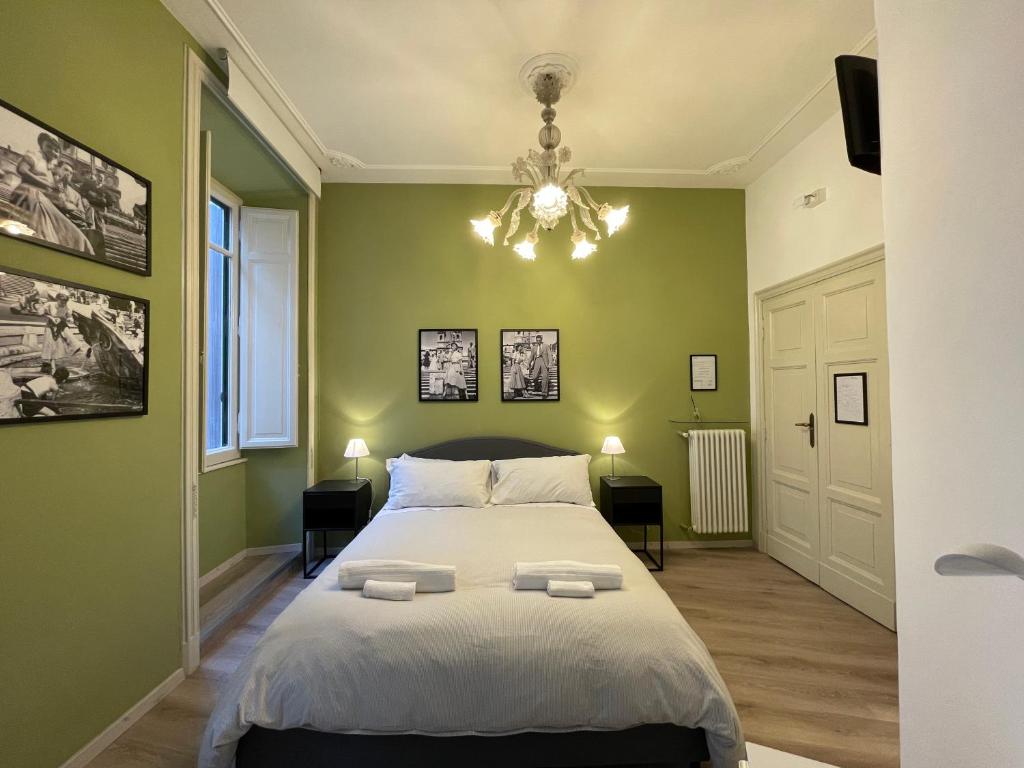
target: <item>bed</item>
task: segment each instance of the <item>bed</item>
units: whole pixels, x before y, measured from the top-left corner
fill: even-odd
[[[267,768],[285,765],[367,768],[491,766],[695,766],[710,758],[715,768],[737,768],[747,756],[735,708],[706,648],[644,566],[591,506],[572,504],[527,504],[510,506],[409,508],[381,512],[271,625],[224,689],[203,735],[200,768]],[[340,562],[372,558],[395,558],[457,565],[456,591],[418,595],[408,603],[363,599],[358,591],[338,589]],[[602,591],[590,600],[554,599],[542,591],[515,591],[511,586],[514,561],[557,559],[620,564],[624,589]],[[409,452],[414,457],[458,460],[567,456],[570,451],[511,438],[468,438]]]

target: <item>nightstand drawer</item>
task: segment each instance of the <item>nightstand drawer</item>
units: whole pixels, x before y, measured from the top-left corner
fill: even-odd
[[[660,486],[645,486],[641,487],[617,487],[612,490],[612,496],[616,509],[621,505],[644,504],[660,504],[662,499],[662,490]]]
[[[336,506],[329,509],[313,509],[305,508],[303,516],[303,529],[320,529],[331,528],[356,529],[356,509],[350,506],[340,508]]]
[[[303,497],[303,506],[305,511],[324,510],[351,510],[355,508],[356,502],[356,496],[351,494],[307,493]]]
[[[614,507],[612,525],[662,525],[662,509],[660,504],[634,503],[622,503],[616,500]]]

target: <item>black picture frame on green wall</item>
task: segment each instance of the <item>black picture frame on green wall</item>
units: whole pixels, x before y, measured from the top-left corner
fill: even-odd
[[[150,302],[145,299],[0,265],[0,425],[144,415],[148,413]]]
[[[0,98],[0,235],[28,242],[140,275],[151,276],[151,184],[149,180]]]
[[[560,334],[558,329],[501,329],[500,334],[500,356],[501,398],[503,402],[560,402],[560,383],[561,361]]]
[[[477,329],[461,328],[429,329],[418,329],[418,385],[420,402],[477,402],[479,398],[479,350]]]

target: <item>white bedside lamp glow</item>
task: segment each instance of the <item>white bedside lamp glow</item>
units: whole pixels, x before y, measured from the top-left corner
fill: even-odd
[[[625,450],[621,441],[617,436],[607,436],[604,441],[601,451],[604,454],[611,455],[612,459],[611,478],[615,478],[614,460],[614,456],[618,454],[624,454]]]
[[[355,458],[355,476],[358,480],[358,458],[369,455],[368,447],[363,439],[356,438],[349,440],[345,450],[344,456],[347,458]]]

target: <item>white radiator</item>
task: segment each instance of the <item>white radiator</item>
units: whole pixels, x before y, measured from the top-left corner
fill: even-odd
[[[746,435],[742,429],[695,429],[688,432],[691,514],[693,530],[700,534],[748,532],[748,512],[745,447]]]

